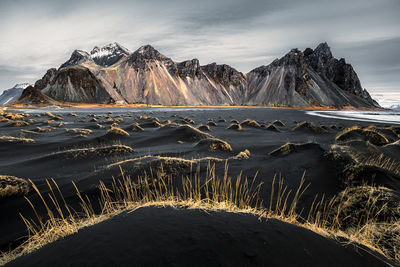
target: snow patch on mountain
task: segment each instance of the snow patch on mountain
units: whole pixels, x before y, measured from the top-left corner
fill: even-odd
[[[5,105],[9,104],[18,99],[21,95],[24,89],[31,85],[28,83],[22,83],[20,84],[16,84],[13,88],[5,90],[0,96],[0,105]]]
[[[112,43],[110,44],[100,48],[96,46],[90,53],[90,58],[97,64],[102,66],[107,67],[114,64],[115,63],[124,56],[128,56],[132,53],[126,48],[122,46],[117,43]]]

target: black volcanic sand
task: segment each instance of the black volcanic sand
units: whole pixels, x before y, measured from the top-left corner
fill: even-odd
[[[241,171],[247,178],[252,178],[257,173],[257,182],[263,182],[261,196],[267,205],[274,175],[282,176],[290,189],[296,190],[304,171],[306,184],[311,183],[298,205],[298,211],[303,210],[305,216],[316,194],[330,197],[342,191],[347,184],[342,179],[349,174],[343,171],[347,159],[339,161],[326,155],[340,130],[355,125],[365,127],[372,123],[325,118],[308,115],[303,110],[273,109],[126,109],[56,110],[50,112],[59,117],[53,118],[44,111],[31,111],[30,117],[19,119],[30,123],[22,127],[0,121],[0,136],[24,137],[35,139],[33,143],[8,142],[0,139],[0,175],[9,175],[25,179],[31,179],[46,197],[48,192],[46,180],[52,178],[58,183],[67,202],[74,208],[79,209],[79,202],[71,181],[76,183],[81,193],[90,196],[95,209],[99,195],[97,186],[101,180],[110,185],[113,177],[120,177],[120,165],[126,174],[136,177],[152,169],[157,170],[162,162],[167,172],[173,174],[179,185],[182,175],[188,174],[190,170],[186,163],[179,162],[179,158],[186,159],[197,159],[207,157],[213,157],[229,161],[229,175],[235,178]],[[1,225],[0,230],[0,250],[7,250],[17,244],[22,236],[26,236],[26,228],[18,213],[22,213],[26,218],[35,218],[34,214],[24,197],[18,194],[13,197],[0,198]],[[396,130],[400,135],[400,129],[386,130],[390,136],[390,144],[373,148],[399,158]],[[374,174],[380,184],[400,191],[400,178],[379,170],[378,176]],[[46,214],[38,196],[32,191],[27,195],[42,216]],[[250,158],[246,160],[236,160],[231,158],[246,149],[250,151]],[[107,133],[111,125],[125,130],[130,136]],[[362,140],[362,145],[356,144],[352,148],[371,153],[370,144]],[[223,177],[225,161],[215,163],[217,176]],[[154,157],[143,157],[148,156],[177,157],[176,161],[159,160]],[[241,131],[229,129],[231,122],[241,124]],[[288,141],[297,145],[289,146],[288,151],[278,149]],[[196,128],[200,125],[209,125],[210,131],[200,131]],[[125,149],[114,151],[110,147],[114,145],[126,145]],[[201,162],[201,171],[205,174],[207,162]],[[363,168],[358,173],[367,174],[372,170]],[[223,142],[229,143],[233,151],[226,149]],[[279,131],[267,129],[273,124]],[[201,139],[206,139],[202,145],[196,145]],[[376,124],[377,127],[387,127],[391,125]],[[72,130],[65,129],[89,129],[92,131]],[[355,174],[352,181],[358,181],[359,177]],[[218,143],[217,147],[212,148],[212,143]],[[256,121],[242,123],[247,119]],[[278,120],[282,123],[273,122]]]
[[[51,244],[29,255],[19,258],[6,266],[153,266],[353,266],[387,266],[378,256],[368,252],[364,249],[349,245],[345,246],[308,230],[274,219],[260,221],[256,216],[221,212],[204,212],[199,210],[147,207],[136,210],[130,214],[126,212],[106,221],[82,230],[77,234]]]

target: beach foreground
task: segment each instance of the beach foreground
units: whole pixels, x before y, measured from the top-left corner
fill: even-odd
[[[229,178],[232,193],[225,209],[221,205],[225,200],[217,199],[218,208],[213,209],[211,204],[200,206],[211,196],[200,194],[200,200],[187,208],[172,202],[155,204],[130,212],[134,206],[125,205],[127,211],[119,210],[111,219],[80,230],[73,235],[46,246],[9,264],[21,266],[55,265],[59,266],[90,265],[124,265],[135,260],[137,266],[146,265],[180,266],[185,265],[260,265],[283,266],[287,265],[326,266],[354,265],[377,266],[398,261],[400,169],[399,137],[400,127],[386,123],[376,123],[310,116],[302,110],[288,109],[215,108],[195,109],[186,108],[140,109],[92,109],[30,110],[8,111],[1,113],[0,132],[0,173],[3,183],[0,199],[1,220],[0,237],[0,249],[4,252],[17,247],[26,240],[27,233],[26,226],[20,215],[40,227],[37,217],[45,220],[57,213],[57,200],[64,205],[59,210],[82,211],[82,201],[77,194],[77,188],[94,216],[105,211],[102,192],[116,193],[112,186],[129,176],[141,193],[144,181],[150,181],[146,192],[162,192],[155,185],[167,177],[171,188],[179,192],[185,192],[185,184],[196,176],[200,191],[192,183],[193,192],[201,192],[211,180],[214,185]],[[238,207],[234,195],[246,177],[256,195]],[[162,199],[161,195],[151,195],[149,202]],[[100,180],[108,190],[99,190]],[[43,202],[55,211],[51,215]],[[287,214],[290,206],[297,215]],[[140,197],[140,205],[146,205],[145,200]],[[295,197],[301,186],[301,197]],[[349,238],[353,244],[345,246]],[[252,210],[246,214],[239,210]]]

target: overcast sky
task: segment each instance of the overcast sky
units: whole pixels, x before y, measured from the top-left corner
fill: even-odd
[[[0,92],[22,82],[33,82],[42,77],[48,68],[58,67],[69,58],[74,49],[81,49],[89,51],[95,46],[105,45],[111,42],[117,42],[133,51],[143,44],[151,44],[162,53],[177,61],[198,58],[202,65],[213,62],[229,64],[240,71],[247,72],[256,67],[269,64],[274,59],[282,56],[292,48],[304,50],[307,46],[313,48],[321,42],[327,41],[336,57],[343,57],[352,64],[359,76],[363,86],[373,93],[400,91],[400,0],[298,0],[294,1],[282,0],[194,0],[149,0],[143,1],[111,0],[40,0],[35,1],[19,0],[0,0]]]

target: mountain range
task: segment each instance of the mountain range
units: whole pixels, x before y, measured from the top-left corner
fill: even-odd
[[[27,87],[17,102],[22,103],[72,102],[83,103],[113,103],[126,104],[141,103],[157,105],[251,105],[276,106],[328,106],[341,107],[345,106],[364,107],[379,107],[378,103],[372,99],[367,91],[362,88],[358,77],[352,66],[342,58],[338,59],[333,56],[327,43],[321,43],[314,49],[308,48],[303,51],[293,49],[281,58],[274,60],[271,64],[258,67],[247,73],[241,73],[229,65],[212,63],[202,66],[197,58],[177,63],[148,44],[132,52],[115,42],[100,48],[96,47],[90,52],[75,50],[69,59],[58,68],[50,68],[43,77],[32,86]]]
[[[12,88],[3,91],[3,92],[0,96],[0,106],[5,105],[6,105],[13,102],[18,99],[21,95],[24,89],[31,85],[28,83],[20,83],[22,84],[17,84]]]

